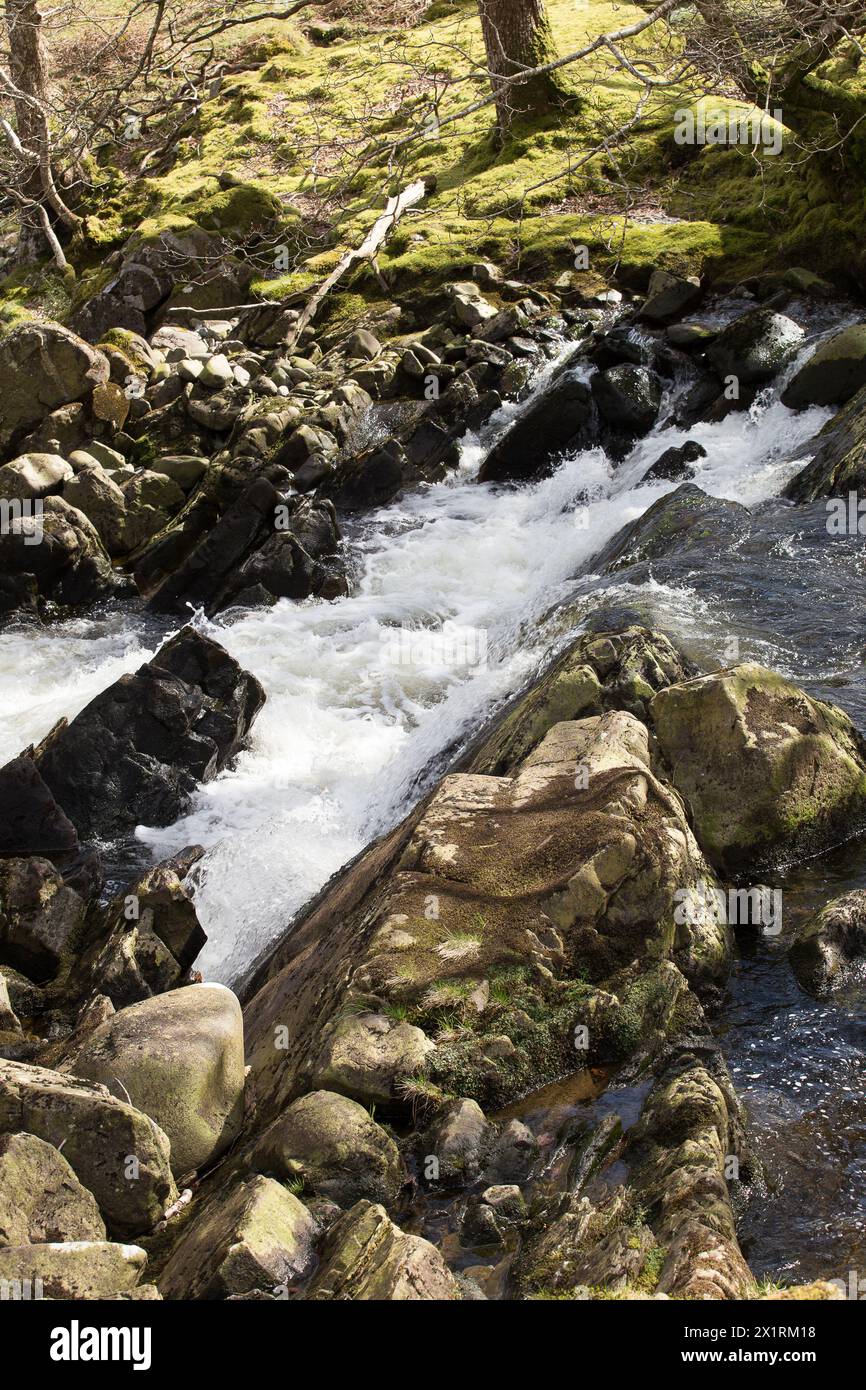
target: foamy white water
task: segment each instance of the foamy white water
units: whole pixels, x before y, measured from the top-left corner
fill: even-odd
[[[200,789],[190,813],[172,827],[137,831],[158,859],[196,841],[208,847],[196,887],[198,911],[209,939],[199,963],[206,977],[230,983],[334,872],[379,833],[396,823],[426,787],[442,754],[480,729],[486,713],[529,679],[551,644],[541,617],[569,593],[569,581],[614,534],[675,485],[635,486],[659,454],[688,437],[702,442],[709,455],[696,465],[696,483],[709,493],[751,505],[777,493],[798,466],[788,462],[830,414],[817,409],[794,416],[769,392],[747,415],[733,415],[721,424],[655,432],[615,469],[599,449],[568,458],[549,479],[518,491],[498,489],[473,481],[484,452],[477,440],[467,440],[458,474],[361,520],[360,574],[352,596],[331,603],[282,601],[270,610],[201,625],[262,681],[269,699],[235,768]],[[0,755],[4,760],[44,735],[57,717],[73,715],[97,692],[150,657],[161,639],[150,624],[114,618],[4,636],[0,691]],[[500,424],[517,410],[507,407]]]

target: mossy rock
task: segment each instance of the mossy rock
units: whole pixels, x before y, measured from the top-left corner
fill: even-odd
[[[846,714],[836,707],[814,700],[777,673],[749,664],[667,688],[655,697],[650,708],[654,729],[672,780],[690,808],[698,840],[712,862],[730,872],[744,871],[825,848],[840,833],[849,834],[866,820],[866,746]]]

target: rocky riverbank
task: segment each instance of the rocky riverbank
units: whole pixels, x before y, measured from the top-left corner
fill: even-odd
[[[354,583],[346,527],[362,537],[366,515],[453,473],[467,432],[484,442],[478,482],[518,488],[553,473],[563,455],[599,449],[615,472],[653,428],[690,429],[748,411],[780,379],[789,409],[837,408],[786,489],[793,508],[859,486],[861,422],[866,418],[866,342],[848,304],[826,320],[828,287],[802,271],[764,275],[716,296],[698,282],[658,269],[639,295],[519,282],[480,261],[447,288],[436,320],[407,332],[400,315],[304,336],[290,353],[291,318],[263,307],[226,319],[168,314],[158,250],[132,250],[73,330],[48,322],[16,328],[0,342],[4,386],[0,488],[10,510],[0,541],[0,593],[8,632],[43,630],[105,605],[163,615],[180,626],[135,673],[124,675],[0,769],[0,1280],[40,1280],[49,1298],[437,1299],[839,1297],[827,1280],[779,1294],[758,1285],[738,1242],[738,1217],[762,1174],[717,1034],[733,954],[743,934],[774,930],[771,878],[776,868],[861,834],[866,818],[866,742],[846,713],[753,661],[703,671],[665,632],[631,621],[567,629],[554,660],[469,740],[403,819],[339,873],[264,952],[234,992],[195,973],[206,937],[195,908],[197,844],[120,885],[103,861],[139,825],[170,826],[247,745],[269,692],[201,628],[204,615],[263,612],[280,602],[335,603]],[[666,449],[636,482],[667,489],[591,555],[595,575],[700,555],[749,530],[751,512],[698,486],[703,444],[691,439]],[[862,892],[823,905],[792,946],[791,967],[806,991],[833,991],[863,956]],[[636,1100],[630,1118],[586,1104],[626,1087]]]

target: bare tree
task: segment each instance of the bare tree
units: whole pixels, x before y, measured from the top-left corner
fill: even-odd
[[[501,136],[506,134],[514,117],[527,114],[540,115],[562,105],[564,93],[555,72],[547,70],[547,66],[556,56],[551,32],[542,0],[479,0],[479,11],[492,92],[495,99],[497,131]]]

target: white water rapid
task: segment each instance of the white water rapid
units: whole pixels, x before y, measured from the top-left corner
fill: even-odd
[[[675,485],[636,486],[651,461],[687,435],[674,429],[653,433],[615,468],[598,449],[567,458],[549,479],[516,491],[474,482],[483,451],[478,439],[467,439],[457,474],[360,520],[349,540],[358,576],[351,596],[330,603],[285,601],[235,620],[197,621],[263,683],[268,697],[247,750],[233,768],[199,790],[189,814],[169,828],[136,832],[159,859],[196,841],[208,848],[197,892],[197,909],[209,939],[198,965],[206,977],[231,983],[333,872],[406,812],[434,773],[440,755],[478,730],[487,712],[527,681],[550,649],[553,634],[540,620],[569,590],[569,581],[616,532]],[[44,734],[60,715],[73,716],[93,695],[152,656],[162,635],[143,619],[115,614],[4,634],[0,690],[0,756],[4,761]],[[769,392],[751,411],[688,432],[709,454],[696,465],[696,483],[707,492],[750,505],[777,493],[797,466],[786,462],[820,427],[828,412],[791,413]],[[500,412],[500,429],[516,407]]]

